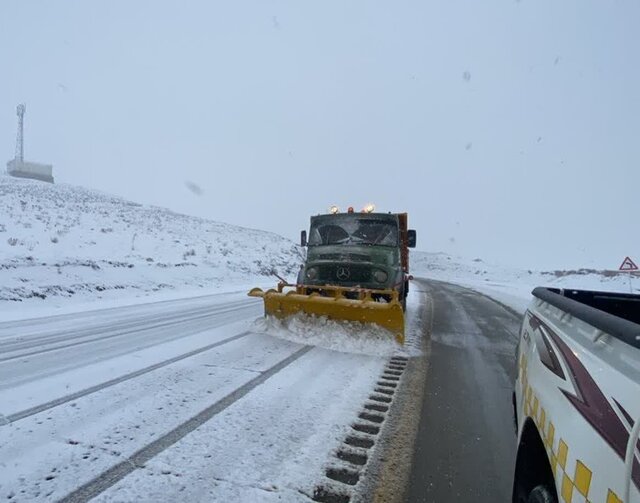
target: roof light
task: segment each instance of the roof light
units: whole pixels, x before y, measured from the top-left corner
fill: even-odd
[[[335,205],[333,205],[329,208],[329,212],[332,214],[336,214],[339,213],[339,207]]]
[[[348,213],[352,213],[354,212],[354,208],[353,207],[349,207],[348,209]]]
[[[375,210],[375,205],[371,203],[370,203],[366,205],[365,206],[362,211],[365,213],[373,213]]]

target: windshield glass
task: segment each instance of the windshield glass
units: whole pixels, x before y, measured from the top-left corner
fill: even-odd
[[[367,245],[398,246],[398,234],[397,225],[394,221],[386,219],[358,218],[348,218],[332,217],[331,219],[314,221],[311,226],[309,241],[309,246],[328,245]]]

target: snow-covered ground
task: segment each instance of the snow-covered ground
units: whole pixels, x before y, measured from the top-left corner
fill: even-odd
[[[73,492],[86,483],[98,501],[310,501],[315,485],[325,480],[326,465],[340,463],[334,455],[347,435],[365,435],[350,429],[374,389],[389,356],[415,351],[419,344],[419,315],[423,299],[418,291],[412,291],[408,303],[407,350],[390,341],[375,340],[363,345],[360,334],[344,328],[335,336],[342,341],[331,349],[319,347],[326,339],[326,333],[310,333],[306,340],[298,333],[294,342],[284,329],[255,322],[262,316],[261,302],[244,294],[207,296],[27,320],[0,323],[0,499],[8,501],[52,501],[74,494],[70,501],[85,501],[85,495]]]
[[[293,242],[275,234],[179,214],[157,207],[145,206],[92,190],[63,184],[55,185],[1,175],[0,180],[0,315],[14,316],[17,305],[23,314],[40,310],[88,303],[99,300],[102,307],[108,300],[114,305],[130,302],[132,297],[171,298],[199,295],[275,282],[272,272],[294,279],[301,259],[300,250]]]
[[[629,273],[616,271],[601,271],[590,269],[544,271],[533,269],[525,269],[509,268],[489,263],[479,258],[469,259],[441,253],[432,253],[411,251],[411,270],[414,275],[462,285],[484,293],[517,310],[523,312],[531,298],[531,291],[538,286],[571,289],[585,289],[622,292],[629,293],[630,289]],[[631,278],[631,283],[634,293],[640,293],[640,275],[636,275]]]

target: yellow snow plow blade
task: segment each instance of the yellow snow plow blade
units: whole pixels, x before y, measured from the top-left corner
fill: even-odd
[[[277,289],[271,289],[264,291],[259,288],[253,288],[247,295],[254,297],[260,297],[264,298],[265,315],[271,315],[281,319],[300,313],[309,315],[324,316],[334,320],[342,320],[376,324],[390,331],[400,344],[404,344],[404,312],[398,298],[398,293],[394,290],[378,290],[351,288],[334,286],[299,286],[280,283]],[[392,299],[388,302],[377,302],[371,295],[385,295]],[[352,299],[344,297],[347,292],[359,298]]]

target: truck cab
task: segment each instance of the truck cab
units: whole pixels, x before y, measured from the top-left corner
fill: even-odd
[[[403,306],[408,292],[408,249],[416,245],[416,234],[414,230],[407,230],[407,214],[377,213],[336,213],[311,216],[308,238],[305,230],[301,234],[301,246],[307,246],[306,260],[301,268],[296,282],[300,285],[323,287],[328,285],[378,290],[397,290]]]

